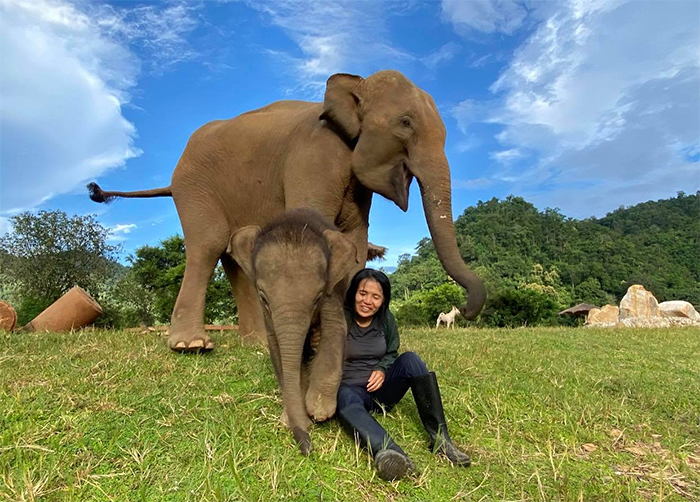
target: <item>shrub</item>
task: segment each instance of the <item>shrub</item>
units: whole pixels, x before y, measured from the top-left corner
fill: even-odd
[[[25,325],[33,319],[54,302],[50,299],[46,298],[37,298],[28,296],[23,298],[16,312],[17,314],[17,326],[20,327]]]
[[[498,292],[488,300],[480,319],[485,325],[493,327],[512,327],[541,324],[548,323],[555,323],[558,306],[557,302],[551,295],[532,289],[523,289],[507,288]]]

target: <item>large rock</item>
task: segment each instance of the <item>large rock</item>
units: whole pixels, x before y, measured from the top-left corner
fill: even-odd
[[[682,318],[700,321],[700,313],[697,312],[693,305],[686,301],[667,301],[659,304],[659,309],[662,316],[666,318]]]
[[[595,308],[591,309],[588,314],[586,320],[586,325],[595,326],[611,326],[619,323],[619,307],[612,305],[604,305],[601,309]]]
[[[631,285],[628,289],[627,293],[620,302],[619,315],[621,321],[628,319],[636,319],[636,320],[653,318],[661,316],[658,302],[651,292],[647,291],[642,285]]]

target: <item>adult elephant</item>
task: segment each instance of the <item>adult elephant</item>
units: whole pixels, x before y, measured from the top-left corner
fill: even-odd
[[[230,236],[239,228],[250,225],[264,226],[286,210],[301,207],[314,209],[334,224],[357,246],[359,268],[363,267],[367,257],[369,214],[373,192],[380,193],[406,212],[412,178],[418,179],[429,230],[440,260],[447,274],[468,290],[468,303],[460,309],[467,320],[477,316],[487,296],[481,280],[462,262],[456,242],[452,217],[450,170],[444,151],[446,130],[432,97],[397,71],[380,71],[365,79],[356,75],[336,74],[328,78],[324,102],[280,101],[231,119],[209,122],[192,135],[174,171],[170,187],[134,192],[103,191],[94,182],[88,186],[93,200],[103,203],[115,197],[173,197],[182,225],[186,248],[186,271],[172,316],[168,345],[175,351],[207,350],[214,347],[202,324],[206,287],[218,260],[222,261],[238,305],[241,336],[263,339],[266,328],[254,285],[226,251]]]

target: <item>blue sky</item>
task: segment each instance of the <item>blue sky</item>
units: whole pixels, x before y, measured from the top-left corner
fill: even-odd
[[[448,131],[446,151],[452,168],[454,217],[478,201],[515,194],[532,202],[539,208],[556,207],[570,217],[602,216],[620,206],[676,195],[677,190],[693,193],[700,188],[700,2],[693,0],[560,0],[331,1],[92,2],[60,0],[3,0],[0,4],[0,233],[9,231],[8,217],[21,210],[60,209],[70,214],[95,213],[127,254],[143,244],[154,245],[181,230],[172,199],[121,200],[104,207],[88,200],[84,185],[96,179],[105,189],[136,190],[166,185],[191,132],[210,120],[227,118],[281,99],[321,100],[326,79],[338,71],[366,76],[380,69],[398,69],[435,98]],[[374,197],[370,223],[370,241],[390,247],[384,266],[393,266],[400,254],[413,251],[418,241],[428,234],[415,182],[407,214],[379,196]]]

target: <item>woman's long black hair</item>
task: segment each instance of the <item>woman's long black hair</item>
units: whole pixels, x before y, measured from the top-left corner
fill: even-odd
[[[382,304],[375,315],[382,321],[385,317],[391,298],[391,287],[389,279],[383,272],[369,268],[365,268],[357,273],[353,278],[347,291],[345,301],[345,308],[355,314],[355,297],[360,284],[365,279],[373,279],[381,286],[384,298]]]

